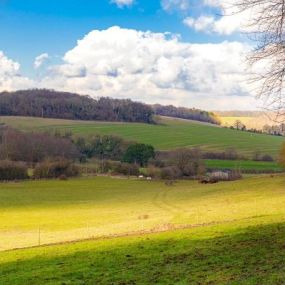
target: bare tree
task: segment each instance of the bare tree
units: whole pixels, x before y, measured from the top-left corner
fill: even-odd
[[[254,84],[254,90],[257,94],[257,96],[263,99],[267,110],[275,111],[276,116],[276,120],[284,119],[285,111],[285,89],[284,91],[285,64],[285,0],[235,0],[235,6],[239,13],[242,13],[246,12],[249,16],[248,22],[246,25],[251,39],[256,42],[255,48],[248,57],[248,61],[253,70],[253,74],[251,82]]]

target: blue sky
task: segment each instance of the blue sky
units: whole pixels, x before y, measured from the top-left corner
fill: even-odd
[[[125,34],[129,31],[150,31],[153,35],[170,32],[170,35],[165,35],[165,40],[179,34],[176,40],[181,50],[184,42],[190,46],[185,61],[190,62],[199,61],[190,57],[191,45],[196,44],[201,45],[201,49],[209,44],[220,45],[227,43],[247,45],[246,39],[240,32],[234,18],[232,28],[228,31],[230,21],[223,23],[224,17],[219,16],[224,12],[224,4],[223,0],[192,1],[188,0],[116,0],[112,1],[106,0],[24,0],[0,0],[0,50],[4,59],[19,65],[16,73],[25,79],[25,83],[21,83],[15,86],[2,83],[2,89],[14,89],[27,86],[53,87],[53,81],[55,89],[62,89],[73,92],[72,87],[67,84],[59,84],[63,74],[55,76],[54,70],[61,70],[67,66],[77,64],[77,68],[84,68],[87,74],[96,73],[101,76],[95,69],[84,62],[64,57],[68,52],[78,48],[77,41],[85,37],[94,30],[100,31],[106,36],[112,37],[112,33],[103,33],[114,26],[120,26],[119,33]],[[146,101],[152,102],[153,94],[158,95],[154,100],[178,105],[185,101],[185,94],[189,93],[189,98],[196,98],[186,105],[192,104],[207,108],[211,103],[205,93],[214,92],[214,90],[193,87],[195,80],[201,84],[201,80],[191,79],[191,84],[182,84],[178,74],[185,73],[185,68],[181,66],[174,80],[172,75],[163,75],[163,86],[156,82],[156,87],[163,88],[162,92],[150,87],[150,98],[142,98]],[[105,87],[92,89],[83,88],[86,92],[100,96],[105,95],[119,97],[124,97],[132,93],[132,85],[126,94],[122,96],[122,91],[117,89],[113,92],[106,92],[105,77],[98,84]],[[239,97],[248,99],[243,87],[233,86],[221,95],[221,100],[227,96],[235,100]],[[82,52],[76,53],[79,59],[88,45],[94,47],[89,38],[82,47]],[[93,53],[88,49],[90,56],[90,60],[94,60],[95,52],[100,52],[99,47],[100,43],[94,39],[97,44]],[[162,58],[169,57],[162,54],[152,63],[157,70],[157,64]],[[39,66],[35,68],[35,58],[43,54],[47,55],[41,57]],[[217,104],[218,108],[229,108],[228,104]],[[212,75],[218,70],[212,70],[210,76],[215,79],[218,75]],[[219,60],[213,58],[214,62],[208,66],[219,64]],[[172,81],[165,84],[165,78],[168,76]],[[10,62],[9,72],[14,72]],[[232,52],[240,53],[240,47],[237,47],[238,51],[234,50]],[[178,54],[172,54],[171,58],[177,58]],[[131,99],[140,99],[139,94]],[[199,58],[199,53],[194,51],[195,56]],[[101,38],[103,42],[110,39]],[[195,103],[202,100],[206,103]],[[227,52],[231,52],[231,48],[227,48]],[[111,68],[111,64],[103,62]],[[124,69],[117,66],[118,71]],[[111,85],[117,85],[112,80]],[[229,91],[233,94],[225,94]],[[244,102],[242,109],[246,107]],[[147,75],[144,70],[143,76]],[[81,79],[80,88],[83,84]],[[162,93],[166,94],[164,99]],[[196,96],[201,96],[200,100]]]

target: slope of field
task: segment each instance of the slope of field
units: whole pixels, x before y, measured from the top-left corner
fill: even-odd
[[[166,150],[181,147],[188,147],[199,146],[209,150],[219,150],[223,151],[227,148],[234,148],[244,154],[249,156],[256,151],[277,157],[282,143],[285,141],[285,138],[259,134],[255,134],[211,126],[207,124],[184,120],[166,118],[160,117],[160,124],[156,125],[129,123],[112,123],[62,120],[22,117],[0,117],[0,123],[4,123],[20,129],[33,130],[49,130],[70,131],[75,134],[85,135],[96,134],[115,134],[123,137],[129,140],[133,140],[154,145],[157,149]]]
[[[1,184],[0,191],[0,250],[66,241],[124,233],[163,228],[167,225],[190,225],[203,223],[220,222],[250,218],[260,214],[267,215],[285,213],[284,177],[272,178],[252,178],[241,181],[211,185],[202,185],[197,182],[181,181],[171,188],[160,181],[146,181],[98,177],[77,179],[66,181],[39,181]]]
[[[35,236],[30,235],[30,245],[38,242],[38,225],[43,230],[42,243],[68,240],[69,235],[74,238],[83,238],[83,231],[90,237],[101,234],[103,228],[110,233],[118,233],[150,229],[159,231],[169,230],[163,233],[98,240],[10,251],[0,253],[0,284],[13,285],[102,284],[178,284],[250,284],[269,285],[282,284],[285,279],[284,263],[285,255],[285,209],[284,176],[271,178],[265,176],[245,179],[241,181],[211,185],[201,185],[196,182],[181,181],[172,187],[168,187],[161,182],[112,179],[102,177],[64,181],[46,181],[0,184],[0,238],[2,249],[8,246],[21,246],[20,242],[27,242],[25,232],[34,229]],[[182,227],[187,229],[175,230],[175,227]],[[75,229],[78,235],[71,236]]]
[[[210,169],[238,169],[242,171],[247,171],[268,172],[280,172],[284,171],[284,168],[277,163],[275,162],[252,161],[248,160],[205,160],[206,167]]]

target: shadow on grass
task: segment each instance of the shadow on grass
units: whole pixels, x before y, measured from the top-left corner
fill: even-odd
[[[189,230],[151,235],[144,237],[115,239],[97,242],[87,242],[2,253],[2,262],[0,262],[0,284],[11,285],[74,284],[110,285],[169,284],[185,285],[192,284],[264,284],[268,285],[285,284],[285,223],[251,227],[243,230],[228,232],[224,235],[205,239]],[[210,231],[210,235],[220,230],[214,227]]]

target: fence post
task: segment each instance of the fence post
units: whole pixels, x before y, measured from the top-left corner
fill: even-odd
[[[38,246],[42,245],[41,244],[41,229],[39,225],[38,232]]]

